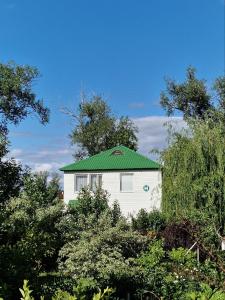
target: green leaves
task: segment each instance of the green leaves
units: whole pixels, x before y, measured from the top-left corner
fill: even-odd
[[[203,121],[197,120],[192,120],[189,124],[189,131],[184,131],[179,134],[173,134],[168,148],[162,154],[162,159],[164,163],[163,172],[163,182],[162,186],[163,192],[162,207],[164,212],[169,216],[177,216],[186,214],[191,211],[198,209],[205,210],[211,218],[215,218],[216,226],[223,228],[225,217],[225,182],[224,178],[225,162],[225,130],[223,117],[220,113],[215,113]],[[214,117],[217,121],[216,123]]]
[[[60,270],[64,276],[71,276],[76,280],[83,278],[93,279],[96,286],[101,288],[108,285],[120,287],[124,286],[131,290],[140,283],[142,276],[141,270],[140,269],[135,261],[136,256],[147,247],[147,238],[140,235],[129,230],[122,229],[119,224],[115,227],[101,228],[99,225],[88,232],[84,232],[77,241],[71,242],[65,245],[60,252]]]
[[[137,150],[137,129],[134,125],[133,121],[126,117],[122,117],[118,119],[111,113],[111,110],[106,101],[99,96],[93,96],[91,100],[83,99],[79,106],[77,115],[72,114],[76,123],[75,122],[75,127],[71,135],[72,144],[76,144],[80,147],[79,151],[75,155],[75,159],[80,159],[86,156],[91,156],[118,145],[123,145],[135,150]]]
[[[18,196],[23,184],[24,175],[27,173],[27,169],[23,170],[22,166],[14,160],[7,159],[1,160],[8,153],[8,125],[11,123],[17,125],[25,118],[32,113],[34,113],[39,117],[42,124],[46,124],[49,119],[49,109],[44,106],[42,100],[37,99],[35,94],[32,89],[32,84],[39,75],[39,73],[36,68],[28,66],[19,66],[12,62],[5,64],[0,63],[0,204],[12,197]]]
[[[211,95],[207,92],[207,87],[204,80],[200,80],[196,78],[195,73],[195,68],[189,67],[186,74],[186,82],[179,84],[172,80],[166,80],[167,86],[166,91],[161,93],[160,103],[162,107],[166,110],[167,114],[169,115],[173,114],[176,110],[183,113],[184,119],[187,119],[188,117],[199,118],[204,118],[205,113],[209,110],[213,108]]]
[[[13,287],[13,294],[17,288],[19,284],[24,277],[28,278],[32,282],[36,280],[39,272],[50,271],[56,268],[56,259],[59,249],[62,245],[63,241],[60,237],[60,233],[56,225],[61,220],[62,216],[63,203],[57,197],[57,191],[58,185],[54,178],[48,182],[46,173],[38,176],[34,174],[26,179],[24,189],[19,198],[12,198],[6,202],[2,211],[1,217],[0,235],[1,233],[0,255],[2,258],[0,262],[0,269],[2,276],[2,280]]]
[[[23,287],[23,289],[19,289],[22,296],[23,297],[19,299],[23,300],[33,300],[35,299],[31,296],[32,290],[30,290],[28,284],[28,280],[24,280]]]
[[[7,132],[7,123],[9,122],[15,124],[17,124],[32,112],[36,112],[42,124],[47,124],[49,117],[49,109],[44,107],[42,100],[37,100],[36,96],[32,90],[32,84],[35,79],[39,76],[39,72],[36,68],[28,66],[19,66],[12,62],[7,64],[0,64],[0,100],[1,132]]]
[[[75,295],[71,295],[69,292],[58,289],[55,293],[53,297],[51,298],[53,300],[83,300],[87,299],[86,296],[86,295],[79,294],[78,297]],[[111,288],[108,287],[101,291],[100,288],[98,293],[94,293],[92,297],[90,297],[90,299],[95,300],[106,300],[110,298],[110,297],[114,292],[115,291]],[[31,290],[28,284],[28,280],[24,280],[22,289],[20,288],[19,290],[22,296],[20,299],[23,300],[34,300],[34,299],[31,295],[33,291]],[[44,300],[44,296],[42,296],[41,295],[40,300]],[[50,298],[48,296],[48,299],[51,299]],[[3,300],[2,297],[1,300]]]

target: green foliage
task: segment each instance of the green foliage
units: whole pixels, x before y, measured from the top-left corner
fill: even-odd
[[[77,300],[76,296],[73,296],[69,293],[65,291],[59,290],[58,290],[52,298],[52,300]]]
[[[38,77],[39,73],[37,69],[29,66],[20,66],[13,63],[4,64],[0,63],[0,204],[6,202],[11,197],[17,197],[23,185],[24,176],[27,174],[27,169],[23,170],[22,166],[13,159],[6,159],[6,155],[8,152],[8,141],[7,137],[9,124],[18,124],[26,117],[33,112],[37,114],[42,124],[47,124],[49,117],[49,109],[43,106],[42,100],[36,99],[36,96],[32,90],[32,82]]]
[[[143,233],[147,233],[149,231],[157,231],[162,230],[165,224],[165,219],[163,215],[160,211],[154,210],[150,212],[148,212],[144,209],[140,209],[140,210],[135,218],[133,215],[132,220],[132,226],[134,230],[137,230]]]
[[[18,289],[19,284],[25,276],[32,281],[35,281],[39,273],[45,271],[50,271],[56,268],[56,261],[59,249],[63,242],[60,238],[60,233],[56,227],[62,216],[63,203],[57,197],[57,190],[59,187],[58,178],[53,178],[48,184],[47,174],[39,175],[35,174],[30,176],[25,181],[24,189],[19,198],[12,198],[4,205],[4,209],[1,213],[1,219],[0,232],[1,236],[0,251],[0,256],[4,259],[1,259],[0,264],[1,279],[8,285],[13,287],[14,291]],[[38,189],[34,188],[37,183]]]
[[[31,296],[32,290],[30,290],[28,284],[28,280],[24,280],[23,287],[23,289],[19,289],[22,296],[23,297],[19,299],[23,300],[33,300],[35,299]]]
[[[156,240],[152,242],[149,247],[149,250],[142,254],[142,255],[139,259],[139,261],[144,267],[149,269],[153,268],[158,265],[165,256],[165,252],[163,248],[163,242],[160,240]]]
[[[220,300],[224,300],[225,298],[225,294],[222,290],[218,290],[217,288],[213,290],[208,284],[201,284],[201,291],[188,292],[186,295],[185,300]]]
[[[0,63],[0,111],[1,116],[0,131],[2,134],[6,134],[8,130],[7,127],[7,123],[17,124],[33,111],[37,114],[40,118],[41,123],[45,124],[48,120],[49,116],[49,110],[43,106],[42,100],[37,100],[36,96],[32,90],[32,84],[35,79],[39,76],[39,72],[36,68],[28,66],[20,66],[13,63],[4,64]]]
[[[124,291],[134,290],[142,280],[142,274],[140,269],[135,262],[135,259],[142,250],[146,249],[148,239],[141,235],[123,227],[119,224],[115,227],[111,227],[106,223],[103,222],[89,231],[86,230],[77,241],[70,242],[64,246],[60,252],[60,261],[59,266],[60,270],[64,276],[71,276],[76,280],[83,278],[94,280],[96,287],[102,288],[107,285],[116,286],[118,291],[126,290]]]
[[[170,79],[166,80],[167,87],[165,92],[162,92],[160,102],[161,106],[165,109],[168,115],[173,114],[176,110],[182,113],[185,119],[190,117],[200,119],[204,119],[211,110],[224,111],[225,105],[225,77],[221,77],[216,80],[213,87],[216,93],[217,94],[209,93],[206,82],[204,80],[200,80],[196,78],[196,70],[192,67],[188,67],[186,74],[186,79],[184,83],[178,83]]]
[[[94,230],[98,231],[98,227],[107,229],[116,226],[119,222],[123,226],[128,227],[125,219],[122,215],[118,203],[114,202],[111,208],[109,207],[108,202],[108,193],[102,189],[98,189],[94,192],[89,189],[84,189],[79,193],[76,206],[69,206],[69,208],[57,226],[61,234],[64,238],[65,243],[79,239],[84,232],[95,229]]]
[[[58,195],[60,189],[59,182],[60,178],[57,174],[53,175],[50,181],[48,180],[50,175],[46,172],[42,172],[40,173],[35,173],[29,175],[31,176],[27,176],[24,182],[24,186],[23,191],[25,197],[31,201],[35,208],[40,207],[48,206],[50,204],[54,203],[55,199],[59,196]]]
[[[118,201],[114,201],[112,205],[112,207],[110,211],[111,215],[111,217],[112,223],[111,221],[112,226],[116,226],[116,225],[119,221],[120,220],[122,219],[122,213],[120,209],[120,207]]]
[[[28,174],[28,170],[27,168],[23,169],[22,164],[18,163],[13,159],[6,159],[6,155],[8,154],[9,141],[8,143],[7,138],[4,134],[4,132],[1,132],[1,127],[0,130],[0,210],[2,204],[12,197],[14,197],[18,196],[23,184],[24,177]]]
[[[213,114],[217,119],[217,123],[214,122],[214,118],[209,118],[203,121],[198,120],[189,122],[189,130],[181,133],[173,133],[171,137],[169,147],[162,153],[162,160],[164,161],[163,176],[163,183],[162,187],[163,191],[162,208],[165,213],[170,216],[179,216],[191,211],[200,209],[206,212],[210,217],[214,219],[216,226],[223,228],[224,224],[225,210],[225,203],[224,199],[225,183],[224,175],[225,165],[225,150],[224,146],[225,140],[225,128],[223,118],[219,113]]]
[[[78,205],[73,209],[77,211],[77,213],[81,215],[81,214],[85,216],[85,217],[91,214],[95,214],[96,218],[98,218],[102,212],[109,208],[108,203],[108,193],[100,188],[97,188],[95,192],[92,192],[90,189],[86,188],[88,189],[83,189],[79,194],[77,198]]]
[[[191,251],[186,248],[179,248],[166,251],[163,240],[153,240],[150,244],[148,251],[145,251],[138,260],[139,264],[143,267],[145,281],[144,286],[144,290],[150,291],[160,299],[183,300],[191,299],[189,295],[202,295],[206,292],[203,290],[203,286],[207,286],[212,291],[216,290],[220,291],[217,295],[224,295],[224,277],[217,268],[216,264],[215,264],[207,258],[202,257],[200,262],[197,262],[195,248]],[[209,298],[198,298],[192,299],[208,299]],[[138,293],[142,294],[143,290]],[[190,291],[196,291],[191,293]]]
[[[212,299],[216,300],[225,299],[225,254],[220,249],[219,229],[224,233],[225,207],[224,195],[225,187],[225,152],[224,148],[225,140],[224,112],[225,106],[225,82],[223,77],[217,79],[214,87],[219,104],[215,106],[206,88],[205,82],[197,79],[192,68],[188,69],[186,81],[181,85],[169,80],[167,92],[161,95],[161,103],[170,115],[176,110],[182,111],[188,123],[189,128],[180,133],[172,132],[169,147],[161,154],[164,163],[163,178],[163,213],[156,211],[148,212],[142,209],[130,222],[122,216],[119,205],[116,201],[109,208],[107,192],[99,188],[94,193],[86,188],[79,194],[76,206],[66,208],[58,198],[59,186],[59,178],[55,175],[49,182],[47,173],[37,174],[25,173],[20,165],[2,159],[7,153],[8,144],[7,135],[8,122],[17,124],[32,111],[36,112],[45,124],[48,119],[48,110],[44,108],[41,101],[37,100],[31,89],[31,84],[38,74],[36,69],[9,64],[0,66],[0,108],[1,112],[0,131],[0,239],[0,296],[8,300],[17,299],[22,296],[21,300],[47,299],[60,300],[111,299],[114,291],[116,299],[126,298],[128,292],[134,300],[152,295],[157,299],[178,300],[199,299],[203,300]],[[124,144],[133,149],[137,148],[136,128],[130,119],[123,117],[118,119],[112,114],[108,105],[101,97],[95,96],[89,101],[83,101],[79,107],[76,126],[71,136],[73,142],[80,146],[81,156],[94,154],[119,144]],[[19,290],[23,278],[28,278],[32,288],[24,281],[23,288]],[[200,252],[200,259],[197,261],[196,246]],[[111,289],[105,286],[114,286],[115,290]],[[218,112],[218,106],[222,111]]]
[[[96,294],[94,294],[93,299],[94,300],[100,300],[107,299],[105,300],[109,299],[110,295],[113,293],[113,289],[107,287],[107,288],[103,290],[103,293],[101,290]]]
[[[80,146],[80,150],[76,153],[75,158],[80,159],[86,156],[91,156],[100,152],[111,148],[115,146],[122,145],[126,146],[132,149],[137,150],[137,136],[136,138],[137,129],[134,125],[133,121],[126,117],[122,117],[118,120],[111,112],[110,108],[106,102],[99,96],[95,96],[89,101],[85,98],[80,104],[78,110],[78,115],[74,116],[76,123],[76,125],[71,135],[71,139],[73,144]]]
[[[144,271],[145,285],[145,289],[154,293],[158,298],[162,297],[162,299],[186,299],[182,297],[190,288],[195,289],[198,284],[194,277],[194,272],[196,265],[196,261],[193,257],[192,253],[187,254],[187,249],[173,249],[172,251],[166,252],[163,247],[163,241],[157,240],[151,243],[148,251],[145,252],[138,260],[142,267]]]
[[[73,288],[73,292],[77,299],[84,300],[87,298],[91,298],[91,296],[96,290],[95,280],[94,280],[90,278],[79,278],[81,279],[77,280],[76,286]]]
[[[81,300],[88,299],[84,296],[78,296],[72,295],[66,291],[61,291],[63,290],[58,289],[55,293],[51,300]],[[107,288],[102,291],[100,289],[98,293],[94,293],[92,297],[90,297],[90,299],[95,300],[107,300],[111,296],[114,291],[112,288],[107,287]],[[32,290],[30,290],[30,288],[28,284],[28,280],[24,280],[23,287],[23,289],[19,289],[22,296],[21,300],[34,300],[34,298],[30,295],[32,294]],[[44,300],[44,297],[42,296],[41,295],[40,300]]]
[[[0,156],[0,204],[2,204],[12,197],[16,197],[18,196],[20,191],[24,184],[24,180],[28,173],[28,170],[23,168],[21,164],[12,159],[4,160],[2,161]]]

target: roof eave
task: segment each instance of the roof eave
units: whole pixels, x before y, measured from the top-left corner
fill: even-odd
[[[86,170],[82,169],[76,169],[66,170],[60,169],[60,171],[67,172],[101,172],[99,171],[103,172],[116,171],[114,172],[119,171],[146,171],[155,170],[159,170],[161,169],[161,165],[160,167],[143,168],[128,168],[124,169],[126,168],[116,169],[84,169]]]

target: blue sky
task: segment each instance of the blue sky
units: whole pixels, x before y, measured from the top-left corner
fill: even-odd
[[[36,170],[53,170],[64,164],[72,161],[70,142],[68,136],[73,126],[72,121],[59,110],[64,106],[75,110],[78,104],[81,88],[88,94],[99,93],[103,95],[116,115],[127,115],[134,119],[140,130],[140,151],[146,153],[153,147],[165,144],[165,134],[162,124],[165,120],[164,113],[159,105],[159,94],[165,88],[164,77],[169,76],[179,81],[183,80],[187,66],[192,65],[197,68],[199,77],[206,78],[210,83],[215,77],[224,74],[224,0],[82,0],[41,0],[37,1],[23,0],[0,0],[0,30],[1,38],[0,57],[2,62],[13,60],[19,64],[28,64],[38,67],[42,75],[33,88],[51,110],[50,124],[44,127],[40,125],[35,117],[30,117],[17,127],[11,127],[10,135],[12,155]]]

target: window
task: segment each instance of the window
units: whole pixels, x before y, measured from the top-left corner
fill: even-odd
[[[133,174],[121,174],[120,177],[120,191],[123,192],[132,192],[133,190]]]
[[[120,150],[116,150],[112,152],[111,155],[123,155],[123,152]]]
[[[102,175],[100,174],[91,174],[90,177],[90,186],[92,191],[96,191],[97,186],[98,187],[101,187],[102,185]]]
[[[75,178],[75,191],[79,192],[80,190],[86,186],[87,186],[87,175],[76,175]]]

